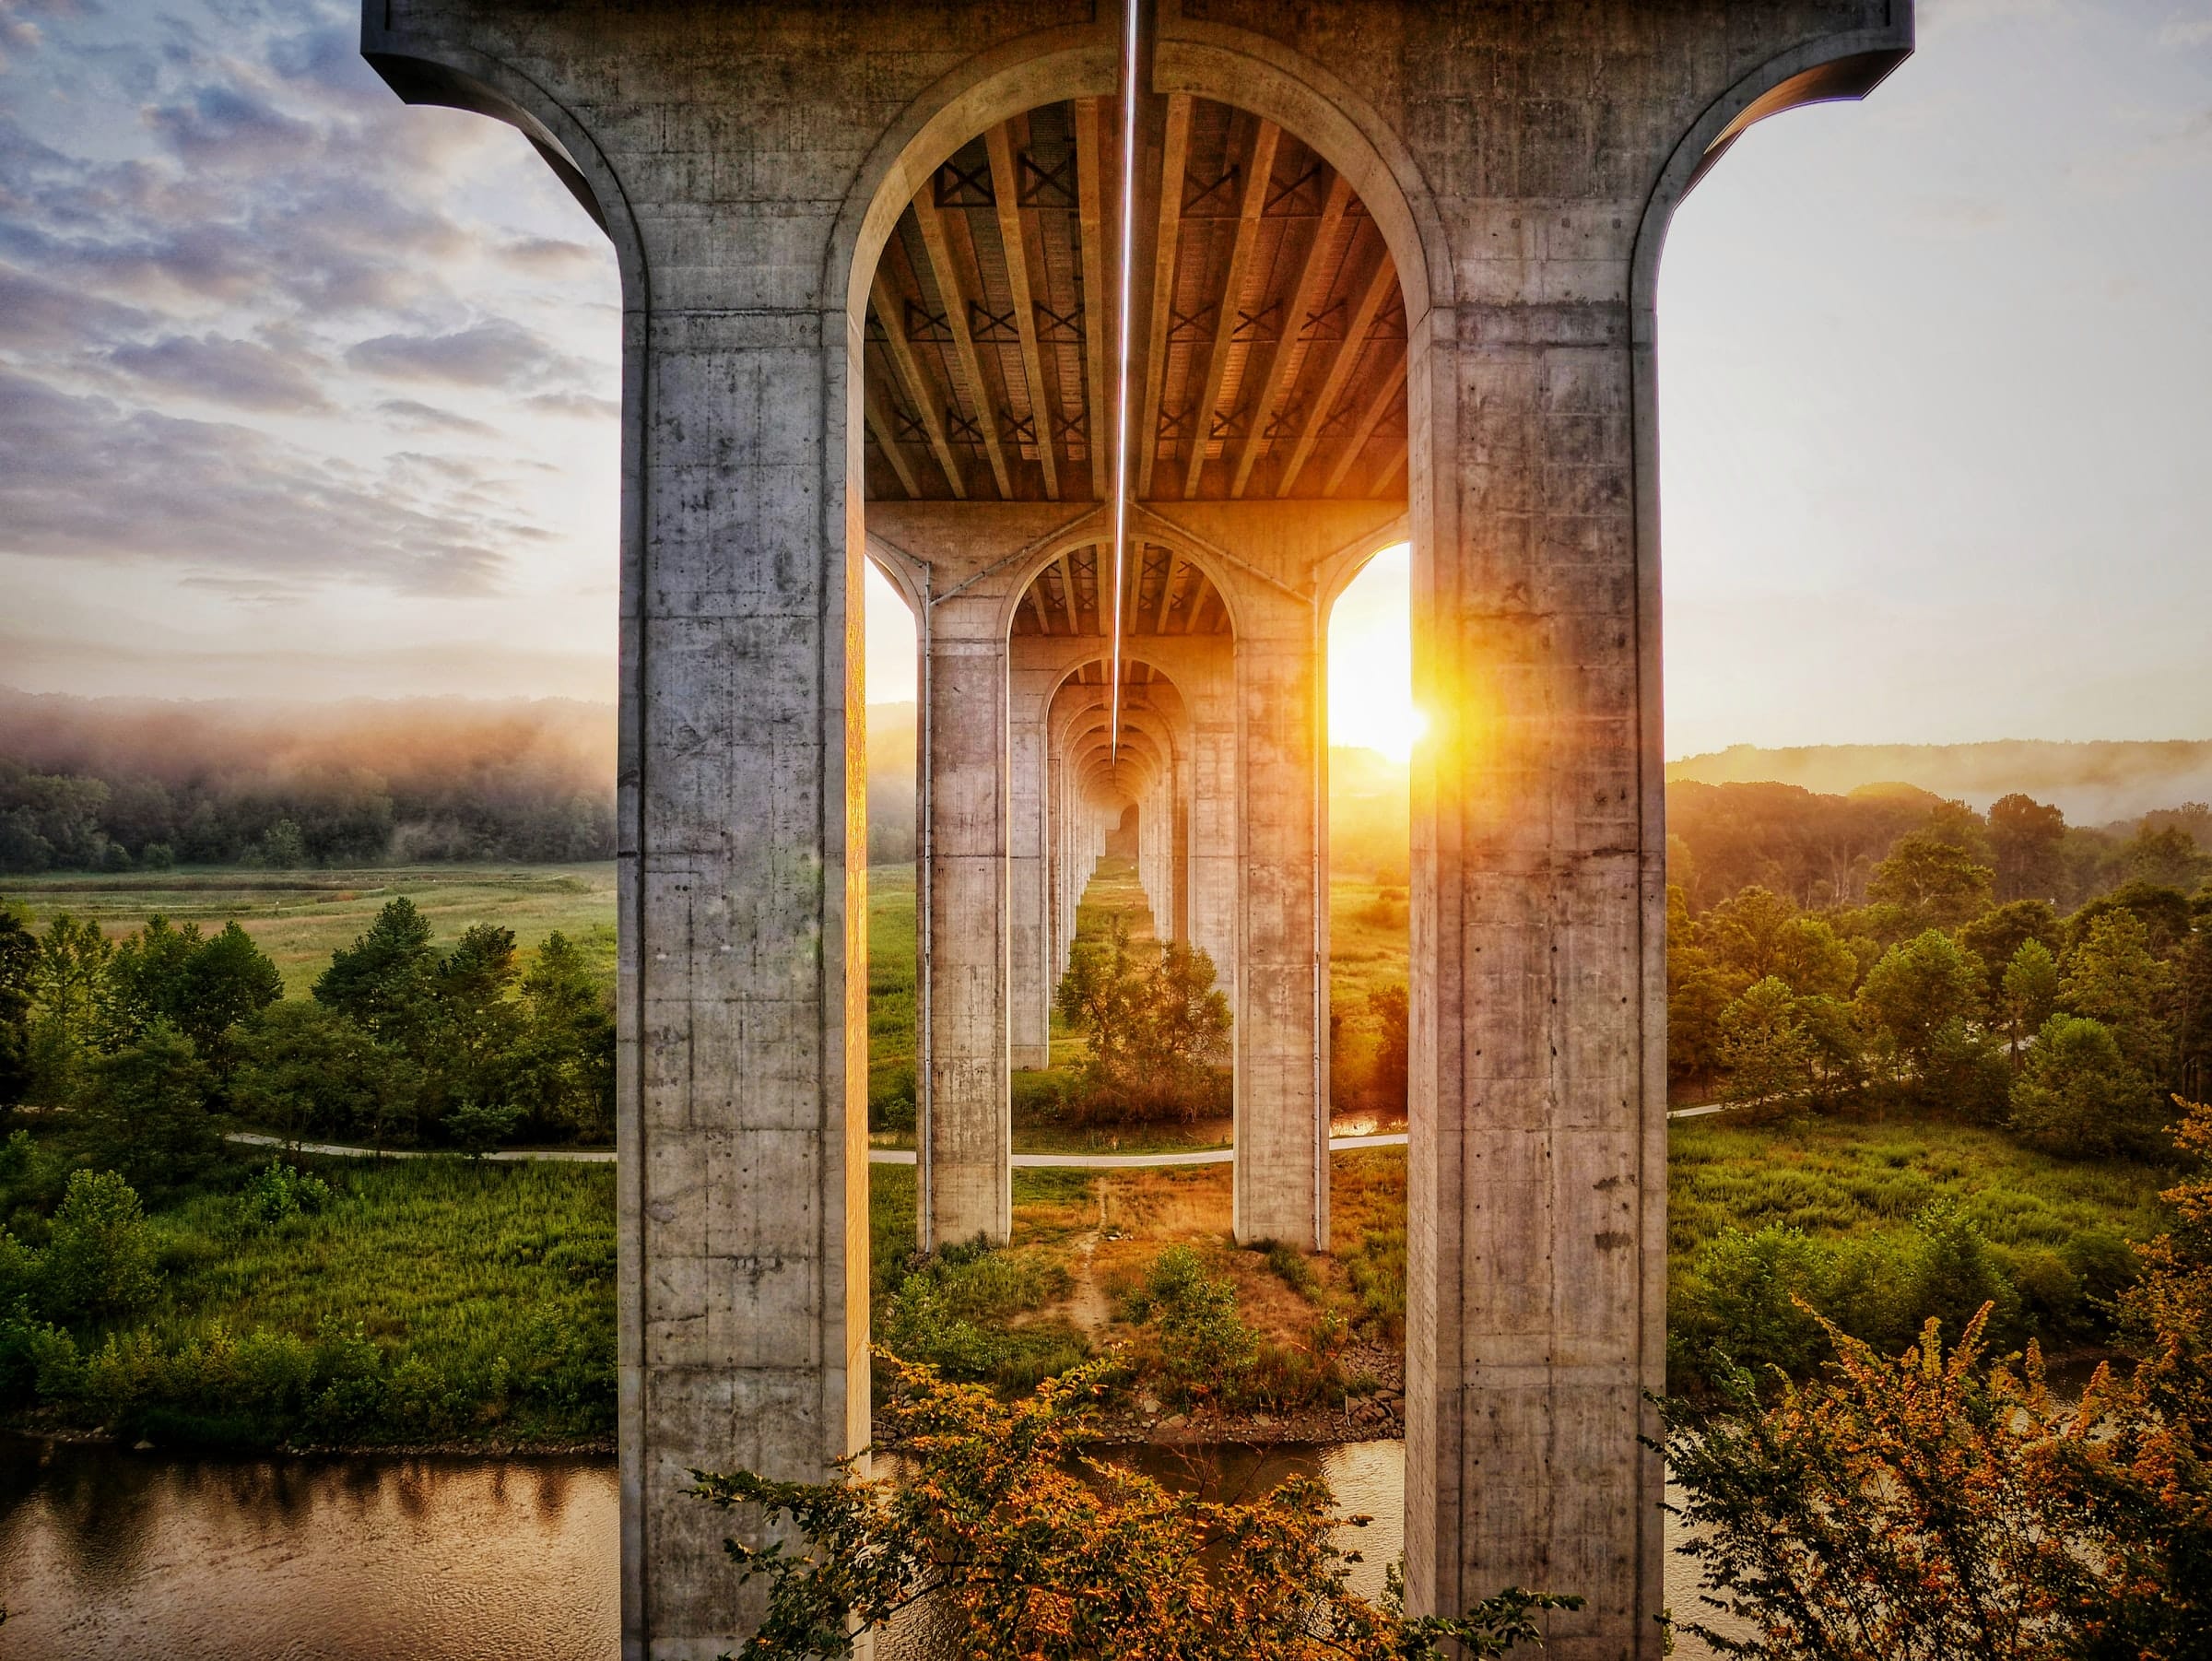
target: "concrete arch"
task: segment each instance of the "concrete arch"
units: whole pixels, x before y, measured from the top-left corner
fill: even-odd
[[[1314,571],[1315,603],[1319,638],[1324,641],[1335,604],[1373,559],[1390,548],[1410,544],[1410,512],[1404,514],[1320,563]]]
[[[865,538],[865,553],[869,561],[896,588],[912,614],[918,625],[927,604],[928,568],[884,539],[871,535]]]
[[[1657,294],[1658,271],[1673,214],[1692,188],[1750,126],[1770,116],[1818,102],[1864,100],[1913,53],[1915,35],[1912,7],[1893,7],[1891,22],[1883,27],[1818,38],[1775,56],[1738,80],[1710,105],[1682,136],[1654,181],[1640,220],[1632,256],[1630,306],[1636,346],[1648,346]]]
[[[1177,17],[1162,17],[1155,60],[1154,90],[1203,97],[1265,117],[1304,141],[1351,183],[1389,247],[1406,300],[1409,339],[1435,307],[1453,303],[1453,265],[1443,220],[1421,170],[1389,122],[1346,82],[1314,61],[1278,42],[1239,27]]]
[[[1213,586],[1229,618],[1232,639],[1242,632],[1233,583],[1212,549],[1156,515],[1147,516],[1140,540],[1173,548],[1178,555],[1198,568]],[[1014,621],[1032,584],[1042,572],[1066,555],[1087,547],[1098,547],[1103,554],[1110,545],[1093,525],[1070,530],[1036,551],[1018,570],[1001,604],[1001,631],[1011,637]],[[1134,656],[1125,645],[1124,660]]]
[[[615,245],[625,314],[643,312],[650,303],[650,268],[624,184],[587,128],[551,92],[511,65],[459,42],[440,41],[428,50],[421,40],[378,24],[365,15],[361,34],[361,53],[405,104],[465,110],[500,121],[520,130]],[[624,386],[624,409],[629,411],[639,389]]]
[[[845,293],[848,317],[865,318],[872,276],[900,214],[924,182],[964,144],[993,124],[1043,104],[1072,97],[1112,97],[1118,85],[1121,47],[1117,27],[1110,21],[1046,30],[1018,39],[965,60],[911,102],[888,126],[861,166],[841,208],[829,245],[822,293]]]

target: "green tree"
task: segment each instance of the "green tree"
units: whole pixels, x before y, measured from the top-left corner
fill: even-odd
[[[611,1134],[614,1105],[616,1036],[614,1016],[607,995],[573,943],[557,930],[540,946],[521,986],[528,1020],[515,1054],[512,1079],[513,1097],[543,1134],[600,1138]]]
[[[369,930],[351,945],[334,953],[331,966],[316,981],[311,993],[318,1002],[347,1014],[380,1042],[395,1046],[421,1062],[435,1024],[438,961],[429,925],[410,901],[401,896],[383,905]]]
[[[2011,1091],[2012,1123],[2023,1139],[2047,1151],[2077,1158],[2106,1157],[2125,1144],[2140,1128],[2150,1093],[2140,1073],[2128,1065],[2111,1031],[2096,1019],[2061,1014],[2051,1017],[2041,1027]]]
[[[32,1081],[30,1029],[35,972],[39,955],[39,944],[15,908],[0,902],[0,1124],[4,1124],[11,1110],[25,1100]]]
[[[858,1479],[848,1468],[825,1484],[776,1483],[750,1473],[700,1474],[694,1494],[722,1508],[743,1507],[803,1550],[728,1545],[742,1576],[769,1583],[764,1622],[741,1653],[748,1661],[851,1656],[857,1635],[878,1630],[925,1598],[945,1650],[973,1661],[1419,1661],[1496,1656],[1538,1637],[1532,1611],[1580,1602],[1508,1589],[1458,1619],[1409,1619],[1392,1602],[1371,1604],[1348,1590],[1327,1488],[1301,1476],[1239,1503],[1171,1491],[1128,1466],[1100,1456],[1092,1408],[1115,1363],[1087,1363],[1008,1406],[980,1386],[954,1384],[884,1356],[878,1365],[891,1388],[877,1419],[911,1466],[900,1478]]]
[[[1192,1119],[1224,1105],[1230,1010],[1226,996],[1214,985],[1215,971],[1208,954],[1182,942],[1143,947],[1132,942],[1125,919],[1117,914],[1107,940],[1078,943],[1057,993],[1058,1008],[1067,1024],[1086,1034],[1089,1051],[1085,1076],[1093,1104],[1147,1116],[1165,1113]]]
[[[1751,1103],[1793,1098],[1808,1090],[1814,1079],[1815,1045],[1797,1012],[1795,996],[1782,980],[1771,974],[1749,987],[1728,1006],[1722,1018],[1721,1061],[1728,1078],[1724,1092],[1728,1101]]]
[[[204,1175],[222,1156],[221,1125],[211,1107],[215,1078],[190,1039],[165,1017],[118,1050],[99,1057],[92,1065],[83,1109],[87,1136],[99,1162],[113,1166],[136,1186],[147,1190],[190,1184]]]
[[[239,1065],[233,1079],[233,1100],[240,1113],[295,1142],[309,1134],[364,1138],[379,1149],[391,1141],[409,1139],[420,1080],[412,1059],[378,1042],[348,1016],[324,1004],[304,1000],[272,1004],[239,1031]]]
[[[229,1030],[283,995],[281,973],[235,920],[212,938],[204,937],[196,923],[177,927],[157,913],[139,933],[124,939],[114,950],[107,971],[103,1018],[106,1043],[112,1046],[132,1042],[156,1020],[167,1019],[186,1034],[220,1079],[227,1079],[231,1065]]]
[[[1989,973],[1984,1000],[1991,1010],[2001,1008],[2003,976],[2021,945],[2029,939],[2039,940],[2054,954],[2062,948],[2066,934],[2052,906],[2041,900],[2016,900],[2003,904],[1965,925],[1957,932],[1959,943],[1982,960]]]
[[[1978,916],[1992,906],[1994,872],[1967,849],[1930,830],[1902,836],[1874,871],[1868,884],[1868,898],[1877,904],[1895,905],[1923,928],[1952,928]]]
[[[1408,1101],[1410,1031],[1408,990],[1404,984],[1394,983],[1371,989],[1368,996],[1369,1009],[1378,1030],[1378,1042],[1371,1076],[1371,1089],[1377,1105],[1387,1111],[1404,1112]]]
[[[71,1102],[79,1089],[100,1031],[104,1004],[107,968],[114,948],[97,925],[63,913],[54,917],[39,939],[39,950],[30,976],[31,1011],[29,1036],[34,1093],[49,1105]]]
[[[2025,795],[2011,794],[1993,802],[1988,814],[1988,833],[1994,858],[1994,893],[1999,901],[2034,900],[2056,902],[2068,893],[2067,875],[2063,855],[2066,829],[2064,814],[2058,807],[2038,803]]]
[[[255,848],[253,863],[278,869],[297,868],[308,864],[308,852],[304,835],[300,826],[289,818],[281,818],[268,827]]]
[[[2054,1011],[2060,990],[2060,978],[2055,958],[2041,939],[2024,939],[2005,968],[1998,1004],[2010,1041],[2010,1053],[2017,1067],[2027,1033],[2039,1030]]]
[[[2145,823],[2117,853],[2115,863],[2127,880],[2168,887],[2185,891],[2194,890],[2212,870],[2212,857],[2202,851],[2190,832],[2173,824],[2158,829]]]
[[[42,1310],[49,1317],[67,1324],[120,1318],[141,1311],[159,1295],[158,1242],[135,1190],[116,1172],[82,1170],[73,1172],[34,1271]]]
[[[1849,997],[1860,978],[1860,962],[1848,943],[1840,937],[1827,920],[1800,915],[1788,921],[1778,933],[1773,972],[1800,996]]]
[[[510,996],[520,978],[513,932],[499,925],[479,923],[465,930],[453,950],[438,962],[433,986],[438,1033],[434,1080],[446,1102],[473,1101],[479,1114],[509,1113],[518,1046],[524,1035],[526,1011]],[[519,1121],[521,1110],[515,1109],[512,1119]]]
[[[1667,890],[1668,914],[1666,943],[1668,1002],[1668,1066],[1670,1080],[1680,1083],[1711,1079],[1720,1067],[1720,1018],[1733,996],[1727,977],[1698,942],[1698,929],[1689,915],[1686,895],[1681,887],[1670,884]]]
[[[1892,948],[1868,972],[1858,997],[1870,1028],[1880,1035],[1900,1068],[1900,1078],[1916,1078],[1924,1093],[1939,1092],[1949,1081],[1956,1062],[1971,1050],[1970,1024],[1978,1012],[1984,975],[1981,962],[1944,933],[1932,928],[1907,944]]]
[[[1796,915],[1794,904],[1760,885],[1752,885],[1713,906],[1700,922],[1699,939],[1717,965],[1742,987],[1779,972],[1784,931]]]
[[[2132,911],[2112,911],[2097,917],[2067,957],[2062,977],[2061,1003],[2070,1013],[2100,1021],[2112,1033],[2127,1063],[2146,1078],[2156,1082],[2170,1076],[2172,1061],[2172,1035],[2160,1013],[2172,981],[2170,969],[2153,954],[2145,925]]]

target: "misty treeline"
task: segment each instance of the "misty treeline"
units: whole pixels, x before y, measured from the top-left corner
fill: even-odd
[[[558,700],[510,702],[425,699],[293,706],[35,697],[0,689],[0,873],[162,871],[177,865],[238,865],[271,868],[465,861],[564,863],[612,858],[615,848],[616,725],[612,707]],[[914,848],[912,705],[871,708],[869,718],[870,860],[911,860]]]
[[[159,917],[121,939],[64,913],[35,932],[16,911],[0,906],[0,1113],[27,1103],[52,1113],[91,1166],[115,1170],[143,1192],[196,1181],[222,1158],[225,1129],[242,1125],[293,1138],[328,1137],[381,1147],[423,1145],[480,1151],[505,1140],[606,1142],[612,1134],[615,1036],[609,989],[582,950],[555,932],[524,961],[511,929],[477,924],[441,950],[421,913],[403,897],[385,904],[367,932],[335,953],[307,999],[286,999],[278,970],[235,921],[213,935]]]
[[[453,860],[562,862],[610,858],[614,848],[615,724],[611,708],[558,700],[504,703],[429,699],[304,705],[74,699],[0,693],[0,870],[25,874],[50,869],[119,871],[188,864],[245,864],[276,867]]]
[[[1825,798],[1786,785],[1685,786],[1669,842],[1669,1068],[1678,1090],[1747,1102],[1834,1102],[1872,1090],[2004,1125],[2046,1152],[2083,1156],[2157,1150],[2173,1092],[2202,1096],[2212,1069],[2212,813],[2200,804],[2147,818],[2127,836],[2069,828],[2057,809],[2018,794],[1998,799],[1986,814],[1905,787]]]

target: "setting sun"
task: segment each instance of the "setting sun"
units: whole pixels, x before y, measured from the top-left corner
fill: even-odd
[[[1331,615],[1328,647],[1329,743],[1332,747],[1366,747],[1403,764],[1429,726],[1428,717],[1412,700],[1408,597],[1410,545],[1401,544],[1379,553],[1342,594]]]

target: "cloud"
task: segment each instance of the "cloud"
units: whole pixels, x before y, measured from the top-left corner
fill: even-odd
[[[143,112],[147,124],[177,158],[196,167],[244,167],[278,161],[293,163],[319,149],[323,135],[315,126],[283,113],[267,101],[252,96],[234,84],[199,87],[187,102],[151,108]]]
[[[529,407],[547,414],[597,420],[615,418],[621,413],[619,401],[575,392],[538,394],[525,400]]]
[[[347,350],[345,360],[352,368],[394,380],[433,382],[460,387],[503,387],[544,380],[549,371],[569,368],[573,363],[521,325],[500,318],[443,335],[392,334],[361,341]]]
[[[2212,18],[2183,16],[2171,18],[2159,29],[2158,38],[2160,46],[2190,48],[2212,45]]]
[[[485,423],[413,399],[390,399],[382,402],[375,407],[395,424],[410,430],[444,431],[481,436],[496,436],[497,430]]]
[[[498,257],[517,269],[561,274],[576,271],[599,269],[611,262],[611,250],[571,241],[543,237],[512,239],[497,249]]]
[[[421,483],[397,491],[384,474],[317,457],[247,428],[131,409],[106,398],[67,394],[29,376],[0,369],[0,552],[51,558],[167,561],[198,571],[257,572],[314,583],[369,583],[405,592],[453,595],[489,591],[505,563],[504,548],[543,534],[512,520],[496,501],[490,512],[465,503],[484,492],[475,476],[453,477],[442,490]]]
[[[120,347],[109,354],[109,360],[129,374],[207,400],[263,412],[300,412],[329,408],[329,402],[300,360],[257,343],[225,337],[210,333],[194,339],[172,335],[148,344]]]
[[[0,266],[0,346],[53,346],[99,340],[146,326],[148,314],[6,266]]]

